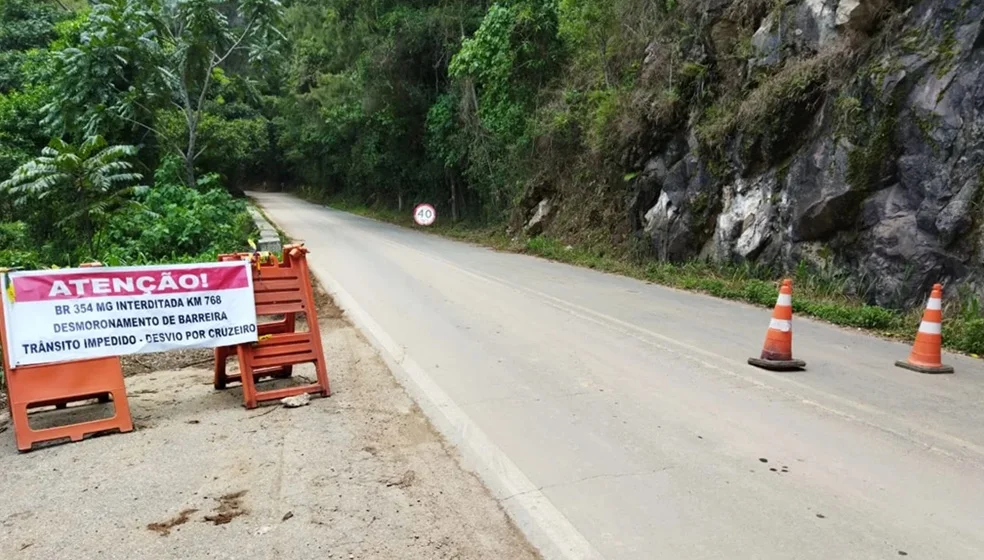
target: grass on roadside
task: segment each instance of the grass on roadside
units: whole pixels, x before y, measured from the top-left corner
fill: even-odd
[[[568,245],[549,237],[509,237],[501,226],[471,226],[464,223],[452,224],[444,223],[428,228],[429,232],[455,239],[483,245],[499,250],[529,254],[555,261],[635,278],[661,285],[766,307],[775,306],[781,274],[751,265],[721,265],[700,261],[677,264],[650,260],[642,262],[612,255],[607,251]],[[794,312],[841,326],[856,328],[890,338],[909,340],[914,338],[923,312],[922,308],[901,311],[868,305],[847,290],[847,277],[821,274],[803,265],[785,276],[794,280]],[[944,310],[943,337],[945,348],[975,356],[984,353],[984,318],[980,301],[971,292],[963,292],[958,299],[946,302]],[[409,212],[372,208],[343,201],[331,201],[328,206],[355,214],[408,227],[415,226]]]

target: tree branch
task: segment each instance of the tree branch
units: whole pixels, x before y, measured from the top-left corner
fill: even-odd
[[[175,34],[172,30],[170,26],[167,22],[163,22],[159,27],[163,28],[166,32],[172,45],[177,46],[178,42],[177,38]]]
[[[255,18],[247,24],[242,33],[224,55],[220,56],[216,53],[212,52],[212,56],[199,97],[197,107],[195,108],[196,112],[200,112],[203,106],[209,90],[213,71],[221,65],[234,52],[238,49],[240,45],[250,33],[256,20]]]
[[[195,154],[194,159],[196,159],[202,155],[207,149],[208,145],[207,141],[202,143],[204,144],[203,145],[201,149]]]
[[[124,121],[131,123],[140,127],[163,138],[166,138],[166,136],[158,130],[153,127],[146,124],[135,119],[121,115]]]
[[[132,118],[120,115],[124,121],[129,122],[142,128],[156,135],[156,137],[162,140],[183,155],[183,151],[180,146],[173,142],[166,134],[151,126]]]
[[[210,65],[205,77],[199,97],[197,106],[195,111],[201,111],[208,93],[210,86],[211,79],[212,73],[216,67],[216,65]]]
[[[214,63],[211,67],[211,70],[223,63],[234,51],[238,50],[240,44],[242,43],[252,30],[253,26],[256,22],[255,16],[247,25],[244,29],[243,32],[227,52]]]

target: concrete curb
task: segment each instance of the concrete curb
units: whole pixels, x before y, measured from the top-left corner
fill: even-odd
[[[545,560],[604,560],[604,556],[594,547],[504,453],[433,380],[427,372],[394,341],[336,280],[327,271],[315,272],[312,265],[312,271],[337,304],[377,350],[397,379],[438,430],[461,454],[464,465],[478,475],[533,546],[537,548]]]
[[[250,203],[248,210],[256,226],[260,233],[260,237],[257,243],[257,250],[264,252],[279,253],[282,249],[282,245],[279,233],[267,220],[259,210]]]
[[[604,558],[531,481],[522,472],[440,388],[417,362],[406,354],[402,346],[397,345],[332,277],[322,274],[317,275],[336,302],[379,352],[396,377],[439,431],[461,452],[466,466],[476,472],[531,543],[540,551],[545,560],[600,560]]]

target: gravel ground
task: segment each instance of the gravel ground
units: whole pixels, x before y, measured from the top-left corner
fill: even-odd
[[[205,558],[314,559],[533,559],[537,556],[476,477],[460,468],[458,461],[401,388],[371,347],[322,295],[322,327],[334,395],[294,410],[275,405],[244,411],[238,387],[218,393],[211,388],[210,372],[200,368],[132,375],[126,382],[137,430],[18,454],[8,430],[0,438],[0,558],[7,559],[194,559]],[[133,374],[141,362],[152,368],[206,359],[209,353],[129,360],[128,372]],[[313,370],[300,368],[295,377],[313,377]],[[64,414],[92,414],[90,406],[84,412],[69,410]]]

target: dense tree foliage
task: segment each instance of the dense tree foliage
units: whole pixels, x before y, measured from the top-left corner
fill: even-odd
[[[309,194],[401,208],[425,198],[452,216],[501,222],[531,193],[575,188],[600,195],[604,202],[621,197],[622,178],[633,170],[622,159],[631,140],[645,136],[646,123],[666,124],[679,116],[678,105],[691,99],[690,78],[680,77],[692,42],[687,13],[674,3],[645,0],[402,0],[296,0],[288,7],[284,30],[290,40],[288,80],[274,111],[283,175],[308,189]],[[643,76],[640,63],[648,55],[662,58],[662,74]],[[650,41],[659,35],[669,39],[664,47]],[[653,93],[639,91],[644,80]]]
[[[639,153],[689,118],[713,115],[699,2],[617,0],[93,0],[81,6],[52,1],[0,0],[0,177],[6,178],[54,139],[78,147],[101,135],[109,145],[133,146],[139,151],[132,161],[149,186],[161,183],[153,171],[166,163],[172,184],[198,190],[203,174],[214,187],[216,176],[231,193],[262,183],[302,188],[312,196],[403,209],[426,199],[452,218],[501,222],[537,199],[562,191],[583,204],[582,216],[598,216],[622,205],[625,179],[637,171]],[[18,212],[38,246],[57,244],[42,233],[57,230],[53,217],[66,214],[56,204],[37,197]],[[713,139],[716,120],[698,128],[701,139]],[[8,196],[0,220],[14,221]],[[78,251],[59,248],[69,259],[81,257]],[[79,239],[102,239],[94,230]]]
[[[260,177],[272,160],[270,121],[263,116],[261,87],[283,37],[278,28],[284,9],[278,0],[242,0],[234,3],[205,0],[98,0],[87,3],[25,0],[0,0],[0,190],[4,195],[0,204],[0,265],[32,266],[75,263],[87,259],[132,263],[166,259],[180,259],[241,248],[249,231],[244,204],[227,195],[223,184],[232,187],[245,176]]]
[[[449,88],[447,67],[464,34],[472,32],[480,22],[484,10],[480,3],[463,1],[428,1],[418,2],[321,0],[294,2],[287,12],[286,31],[292,41],[285,94],[277,102],[277,137],[289,178],[329,194],[344,193],[366,201],[401,206],[425,193],[447,200],[451,197],[445,182],[455,180],[450,169],[428,155],[428,112]]]
[[[530,117],[536,105],[537,91],[556,72],[560,54],[555,3],[524,1],[491,4],[467,0],[395,1],[298,0],[288,10],[286,31],[292,39],[288,91],[278,104],[278,138],[291,178],[324,194],[349,196],[364,202],[400,207],[424,197],[457,214],[498,218],[513,200],[526,168],[520,161],[531,145]]]

